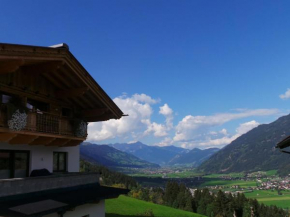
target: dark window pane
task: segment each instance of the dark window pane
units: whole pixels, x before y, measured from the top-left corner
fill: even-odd
[[[14,159],[15,165],[15,173],[14,177],[16,178],[20,178],[25,177],[27,176],[28,164],[28,155],[27,153],[23,153],[19,152],[18,154],[16,151],[15,156],[15,161]]]
[[[0,179],[5,179],[10,178],[10,153],[8,152],[0,152]]]
[[[66,164],[65,159],[65,153],[59,153],[59,170],[61,171],[65,171],[65,162]]]
[[[3,94],[2,97],[2,103],[8,103],[10,101],[11,97],[11,96]]]
[[[65,172],[66,170],[66,153],[58,152],[54,152],[53,159],[53,171],[56,172]]]
[[[58,171],[58,153],[53,153],[53,171]]]

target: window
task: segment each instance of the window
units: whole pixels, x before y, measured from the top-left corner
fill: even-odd
[[[29,176],[29,151],[25,151],[5,150],[0,150],[0,179],[17,178],[21,178]]]
[[[27,108],[28,108],[35,111],[39,113],[46,112],[48,111],[48,104],[43,102],[38,101],[30,99],[27,99],[27,106],[26,104]]]
[[[62,108],[62,116],[67,117],[71,117],[72,112],[71,109],[66,108]]]
[[[66,172],[67,170],[67,153],[63,152],[54,152],[53,155],[53,172]]]
[[[2,94],[2,103],[8,103],[12,97],[8,95]]]
[[[11,100],[12,96],[8,94],[1,92],[0,93],[0,103],[4,103],[4,104],[9,102]]]

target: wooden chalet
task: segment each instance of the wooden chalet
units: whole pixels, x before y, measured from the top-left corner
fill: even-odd
[[[86,217],[105,216],[104,199],[115,197],[122,193],[127,193],[127,190],[118,189],[100,186],[98,182],[99,174],[79,173],[79,144],[87,138],[87,123],[105,121],[112,119],[120,119],[124,114],[80,63],[72,54],[66,44],[61,44],[49,47],[31,46],[0,43],[0,216],[44,216],[48,217],[61,216],[81,216]]]

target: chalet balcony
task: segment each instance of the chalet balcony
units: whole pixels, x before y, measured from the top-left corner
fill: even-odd
[[[35,177],[24,178],[4,179],[0,180],[0,198],[3,197],[21,194],[25,194],[30,193],[42,191],[53,190],[82,186],[99,183],[99,173],[68,173],[66,174],[60,174],[47,176]]]
[[[46,216],[53,213],[69,213],[77,207],[89,203],[98,203],[102,200],[107,199],[116,198],[121,194],[127,194],[130,190],[103,186],[98,183],[99,178],[99,174],[95,173],[68,173],[70,174],[56,175],[18,179],[12,179],[0,180],[0,216],[12,216],[16,217],[33,216]]]
[[[72,118],[66,117],[59,115],[46,112],[40,112],[29,110],[27,113],[27,123],[24,129],[17,131],[10,130],[8,124],[8,112],[6,104],[0,104],[0,142],[8,142],[11,144],[24,144],[43,145],[66,146],[73,146],[77,145],[86,139],[86,135],[84,136],[76,136],[74,129],[74,121]]]

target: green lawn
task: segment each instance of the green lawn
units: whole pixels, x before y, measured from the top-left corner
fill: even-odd
[[[244,173],[230,173],[228,174],[211,174],[203,176],[205,178],[219,178],[223,176],[229,176],[233,178],[240,178],[244,176]]]
[[[213,181],[208,181],[202,184],[200,187],[210,186],[214,186],[218,185],[223,186],[227,186],[238,185],[242,187],[252,187],[256,186],[256,182],[254,181],[250,181],[234,180],[215,180]]]
[[[142,217],[142,215],[145,211],[146,210],[152,209],[153,212],[155,217],[202,217],[204,216],[194,213],[180,210],[165,206],[155,204],[132,198],[125,196],[119,196],[119,198],[115,199],[110,199],[105,201],[106,205],[106,217]]]
[[[177,173],[173,173],[167,174],[167,177],[170,178],[186,178],[200,176],[204,174],[193,171],[182,171],[184,172]]]
[[[191,171],[184,171],[177,173],[169,173],[165,175],[167,178],[187,178],[192,177],[201,176],[204,174],[202,173],[197,172],[193,170]],[[163,177],[164,175],[165,174],[159,173],[154,174],[140,173],[136,173],[132,174],[128,174],[131,176],[140,177]]]
[[[277,170],[268,170],[270,171],[266,171],[266,175],[268,176],[272,176],[277,174]]]
[[[133,174],[129,174],[130,176],[135,177],[153,177],[154,178],[161,177],[164,175],[162,174],[158,174],[160,173],[154,174],[140,173],[135,173]]]
[[[260,203],[264,203],[266,205],[275,205],[282,208],[290,208],[290,192],[288,191],[282,191],[282,195],[278,195],[277,191],[265,190],[256,190],[254,191],[249,193],[245,193],[245,196],[249,198],[256,198]]]

